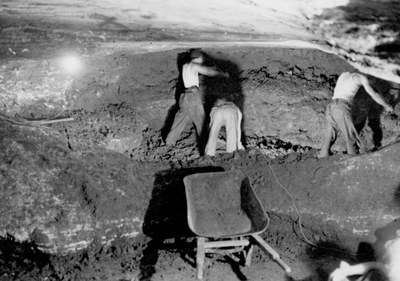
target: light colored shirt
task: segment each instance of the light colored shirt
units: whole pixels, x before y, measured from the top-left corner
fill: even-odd
[[[191,88],[189,87],[195,86],[199,87],[199,73],[194,66],[194,63],[190,62],[183,65],[182,70],[182,76],[185,88]]]
[[[339,77],[335,87],[334,92],[333,99],[344,99],[350,102],[352,102],[355,96],[361,85],[361,84],[355,82],[353,77],[358,74],[347,72],[343,72]]]

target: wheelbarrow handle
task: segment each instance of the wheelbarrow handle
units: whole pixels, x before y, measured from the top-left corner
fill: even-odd
[[[267,253],[271,255],[273,260],[279,264],[284,270],[288,275],[291,271],[291,268],[287,265],[280,259],[280,255],[269,245],[264,241],[260,235],[256,234],[251,234],[252,237],[255,241],[257,245]]]

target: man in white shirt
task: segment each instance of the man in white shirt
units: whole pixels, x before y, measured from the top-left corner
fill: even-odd
[[[210,115],[211,119],[210,124],[210,132],[207,144],[205,150],[205,154],[211,156],[215,156],[219,132],[222,126],[225,126],[226,134],[226,152],[230,153],[244,148],[241,142],[241,128],[242,114],[238,107],[232,102],[230,102],[224,99],[218,99],[215,103],[211,111]]]
[[[220,75],[225,77],[229,77],[229,74],[220,70],[215,67],[203,66],[204,58],[203,52],[199,49],[190,49],[190,61],[182,66],[182,77],[185,88],[185,92],[180,95],[179,102],[179,109],[175,116],[171,129],[166,138],[166,145],[174,145],[189,122],[194,123],[198,135],[201,140],[203,125],[204,125],[205,115],[202,97],[199,90],[199,74],[207,76],[215,76]]]
[[[361,143],[358,133],[353,122],[351,109],[354,97],[361,86],[363,86],[366,91],[372,98],[376,102],[384,107],[387,111],[392,112],[394,108],[384,101],[384,100],[371,86],[366,76],[359,73],[344,72],[339,76],[331,103],[327,107],[325,115],[326,119],[326,130],[325,130],[323,142],[319,157],[326,157],[332,154],[331,148],[337,138],[338,132],[342,133],[346,142],[347,152],[349,154],[358,154]]]

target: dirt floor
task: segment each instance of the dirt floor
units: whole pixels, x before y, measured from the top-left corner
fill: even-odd
[[[80,253],[61,257],[57,256],[45,255],[31,244],[21,244],[5,239],[1,241],[2,258],[1,263],[2,272],[0,280],[121,280],[196,280],[194,240],[179,241],[178,246],[171,241],[165,241],[161,244],[156,241],[137,243],[130,241],[117,241],[111,246],[106,249],[93,247]],[[245,267],[232,258],[215,255],[206,257],[206,264],[204,274],[204,280],[312,280],[327,280],[328,273],[337,265],[339,257],[350,259],[346,256],[321,250],[309,249],[302,254],[298,253],[298,243],[302,243],[298,237],[292,236],[292,246],[280,245],[279,241],[269,241],[281,255],[282,259],[293,269],[291,277],[285,276],[284,271],[256,247],[251,266]],[[275,239],[279,240],[275,233],[271,233]]]
[[[175,234],[181,230],[182,234],[181,238],[176,239],[154,236],[146,230],[151,228],[144,224],[144,231],[152,237],[141,236],[134,239],[121,239],[113,241],[110,245],[104,246],[94,243],[87,249],[76,253],[63,256],[46,254],[39,250],[34,243],[18,243],[11,237],[0,239],[0,265],[1,271],[0,280],[138,280],[195,280],[195,241],[183,226],[171,229],[159,228],[164,231],[166,237],[171,233]],[[353,257],[337,252],[338,246],[321,243],[322,248],[315,248],[305,243],[293,218],[285,216],[279,216],[269,213],[271,221],[268,230],[261,236],[280,254],[282,259],[292,268],[293,272],[290,278],[285,275],[282,269],[257,247],[255,250],[251,267],[245,267],[230,257],[214,255],[207,256],[204,276],[204,280],[326,280],[329,273],[338,263],[340,259],[354,261]],[[243,167],[250,165],[265,165],[263,155],[257,150],[249,150],[245,153],[218,157],[213,160],[215,166],[225,166],[225,169]],[[151,217],[157,216],[162,221],[161,217],[168,217],[178,221],[179,213],[173,212],[182,207],[180,197],[170,198],[166,192],[161,192],[158,196],[169,202],[167,205],[153,206],[154,214],[146,213]],[[206,159],[197,158],[190,161],[185,161],[174,164],[176,168],[192,169],[204,165],[204,161],[211,161]],[[314,158],[313,151],[302,155],[296,154],[296,160],[292,157],[277,159],[273,162],[286,162],[299,161],[303,158]],[[305,235],[314,240],[318,239],[312,230],[313,226],[304,227]],[[161,187],[169,181],[174,182],[175,178],[171,174],[163,177]],[[255,177],[254,186],[258,186],[257,182],[259,179]],[[160,210],[165,210],[161,215]],[[177,202],[172,206],[172,202]]]
[[[299,163],[306,159],[315,159],[319,143],[312,138],[301,139],[305,131],[300,128],[296,135],[288,135],[281,139],[278,135],[248,134],[244,139],[246,151],[224,154],[225,136],[221,133],[218,155],[212,158],[202,157],[199,152],[196,135],[193,128],[184,132],[175,147],[163,146],[162,137],[164,132],[159,125],[149,122],[143,129],[141,121],[146,115],[146,110],[138,111],[144,99],[173,99],[175,80],[168,82],[168,78],[176,79],[175,51],[167,54],[172,58],[173,71],[159,76],[163,79],[157,87],[146,85],[139,89],[152,96],[148,98],[138,94],[132,104],[124,102],[123,89],[101,79],[88,75],[75,80],[70,93],[70,98],[76,89],[82,90],[81,105],[85,103],[96,105],[89,109],[82,107],[65,110],[57,117],[72,117],[77,122],[49,125],[50,129],[58,133],[66,141],[68,153],[86,160],[92,156],[92,163],[105,166],[110,174],[119,172],[112,169],[130,163],[135,166],[151,167],[155,175],[161,168],[182,169],[201,168],[206,166],[219,167],[223,166],[225,170],[243,169],[256,166],[252,183],[256,188],[265,180],[262,169],[270,163],[277,164]],[[145,231],[133,239],[117,239],[106,246],[95,241],[87,248],[76,253],[63,255],[48,254],[40,250],[35,242],[18,242],[12,235],[0,238],[0,281],[17,280],[25,281],[32,280],[95,280],[122,281],[151,280],[155,281],[196,280],[195,259],[195,239],[186,233],[178,238],[152,236]],[[292,269],[292,273],[289,277],[272,259],[258,248],[254,251],[252,266],[246,267],[234,257],[213,255],[207,256],[204,276],[204,280],[216,281],[257,280],[282,280],[312,281],[327,280],[329,274],[339,263],[341,259],[353,262],[371,258],[371,253],[364,251],[362,256],[354,257],[330,244],[337,242],[333,236],[326,244],[313,225],[304,225],[302,234],[295,218],[270,212],[270,227],[261,235],[281,256]],[[63,34],[64,25],[51,31],[49,23],[21,21],[17,24],[11,16],[2,22],[7,41],[14,44],[11,49],[4,40],[0,46],[2,62],[8,67],[14,62],[40,58],[44,60],[51,54],[55,54],[60,47],[88,49],[88,55],[102,49],[96,47],[98,42],[103,40],[99,35],[103,30],[77,30],[73,33]],[[286,58],[287,72],[278,70],[273,73],[261,68],[249,68],[242,72],[243,78],[242,82],[245,89],[272,91],[285,98],[285,93],[293,93],[300,87],[307,93],[314,93],[310,107],[321,115],[336,77],[335,73],[317,74],[292,65],[298,58],[294,56]],[[106,33],[108,43],[128,35],[127,40],[138,41],[150,38],[160,40],[176,39],[178,31],[168,31],[144,29],[136,31],[122,31]],[[92,62],[103,77],[110,76],[109,68],[137,59],[132,56],[127,58],[116,43],[114,47],[115,56],[93,58]],[[109,138],[128,138],[131,146],[111,147],[119,152],[125,162],[96,153],[98,147],[110,148]],[[259,49],[237,47],[232,52],[250,56],[254,61],[246,61],[252,65],[261,55],[254,55]],[[136,64],[136,68],[126,71],[120,83],[126,82],[125,88],[133,87],[135,72],[142,67]],[[51,113],[24,107],[19,114],[25,117],[38,118]],[[104,90],[106,98],[97,104],[91,99],[99,88]],[[303,235],[315,241],[321,241],[318,248],[308,244]],[[290,173],[297,174],[296,165],[281,166],[290,169]],[[167,176],[157,180],[166,182],[174,180]],[[330,161],[343,157],[339,151]],[[171,87],[162,93],[164,82]],[[113,95],[121,90],[121,95],[112,99]],[[169,200],[174,201],[183,198],[170,198],[164,193]],[[395,137],[395,133],[391,132],[391,142]],[[183,213],[173,215],[181,219]],[[160,113],[163,118],[167,115],[165,111]],[[303,120],[304,124],[313,123],[308,120]],[[178,229],[162,229],[173,232]],[[170,104],[162,106],[168,110]],[[71,36],[75,40],[65,40]],[[310,61],[316,57],[309,57]]]

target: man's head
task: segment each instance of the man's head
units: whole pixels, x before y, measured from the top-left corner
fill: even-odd
[[[189,52],[190,56],[190,60],[193,62],[202,63],[204,59],[204,56],[202,50],[198,48],[193,48],[195,49],[190,49]]]

